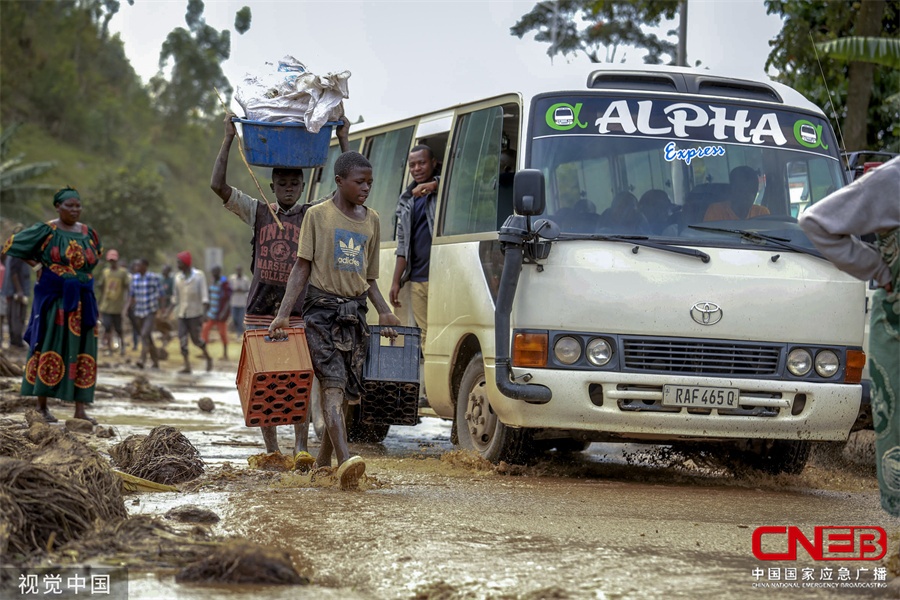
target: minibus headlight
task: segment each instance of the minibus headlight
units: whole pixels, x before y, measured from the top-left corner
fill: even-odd
[[[554,345],[554,355],[559,362],[566,365],[572,365],[580,359],[581,355],[581,346],[577,339],[570,336],[565,336],[558,339]]]
[[[787,358],[787,367],[791,374],[799,377],[808,374],[812,367],[812,357],[808,351],[802,348],[798,348],[791,351]]]
[[[832,350],[823,350],[816,355],[815,362],[815,370],[822,378],[829,378],[836,374],[840,366],[839,358]]]
[[[595,338],[588,343],[586,349],[586,355],[589,362],[596,366],[605,366],[612,359],[612,349],[610,345],[605,339],[599,338]]]

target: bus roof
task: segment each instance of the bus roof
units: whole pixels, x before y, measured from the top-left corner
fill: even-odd
[[[427,119],[441,116],[459,106],[508,94],[520,95],[524,103],[523,109],[527,112],[531,98],[541,93],[616,90],[646,93],[685,94],[706,98],[735,99],[803,110],[824,117],[822,110],[794,89],[766,78],[757,80],[704,69],[655,65],[598,64],[587,65],[563,64],[532,71],[530,78],[512,83],[501,78],[479,87],[479,96],[447,98],[452,102],[440,109],[407,116],[402,119],[367,124],[353,133],[412,119]]]

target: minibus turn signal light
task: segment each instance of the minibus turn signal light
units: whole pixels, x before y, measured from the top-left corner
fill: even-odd
[[[545,367],[547,363],[548,351],[548,333],[517,333],[514,338],[513,347],[512,365],[515,367]]]
[[[846,364],[844,383],[860,383],[861,381],[863,369],[866,363],[866,356],[864,352],[860,350],[847,350],[847,366]]]

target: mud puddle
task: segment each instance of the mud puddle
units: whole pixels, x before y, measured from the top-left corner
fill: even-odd
[[[122,369],[101,374],[101,383],[117,390],[142,374],[173,393],[170,402],[140,402],[112,393],[99,397],[93,413],[117,434],[112,440],[91,439],[99,450],[162,424],[178,428],[199,451],[208,468],[200,480],[179,486],[179,492],[127,494],[124,501],[130,516],[162,516],[174,508],[193,504],[214,511],[222,520],[207,527],[214,537],[237,536],[294,552],[310,576],[310,586],[225,586],[176,583],[174,571],[130,569],[129,598],[442,598],[744,598],[754,592],[752,569],[771,566],[752,557],[750,536],[759,525],[875,525],[900,532],[900,523],[880,511],[874,474],[840,464],[813,461],[801,475],[737,477],[722,468],[696,463],[690,456],[655,446],[594,444],[585,452],[570,454],[550,453],[533,465],[491,465],[475,455],[457,450],[450,442],[450,422],[426,417],[415,427],[394,427],[382,444],[353,444],[352,451],[365,457],[369,482],[351,493],[290,473],[249,470],[248,458],[265,450],[258,430],[245,427],[233,375],[225,372],[187,376]],[[844,590],[787,591],[777,597],[891,597],[892,592],[881,588],[860,593]],[[284,452],[293,447],[292,427],[279,427],[279,442]],[[216,405],[212,412],[201,411],[196,403],[206,396]],[[319,441],[310,433],[311,451],[315,455]]]

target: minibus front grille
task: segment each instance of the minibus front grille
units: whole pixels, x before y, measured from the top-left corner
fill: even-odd
[[[722,341],[658,338],[622,337],[624,368],[632,371],[677,373],[698,375],[752,377],[778,375],[783,347],[779,345]]]

